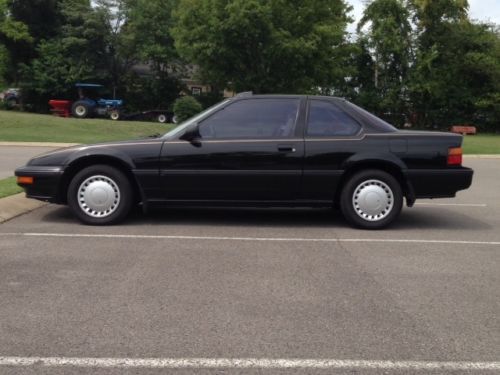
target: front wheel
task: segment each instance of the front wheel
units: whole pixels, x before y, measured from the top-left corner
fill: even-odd
[[[341,193],[340,204],[342,212],[347,221],[357,227],[367,229],[380,229],[389,225],[397,218],[401,211],[403,202],[403,195],[401,187],[399,183],[393,176],[386,172],[379,170],[366,170],[353,175],[346,183]]]
[[[121,112],[120,114],[119,110],[112,110],[110,113],[110,119],[114,121],[118,121],[121,117]]]
[[[133,194],[130,182],[127,177],[119,170],[113,167],[105,165],[96,165],[82,169],[71,181],[68,190],[67,196],[68,204],[79,220],[86,224],[93,225],[107,225],[117,223],[125,218],[129,212],[132,205],[132,196]]]

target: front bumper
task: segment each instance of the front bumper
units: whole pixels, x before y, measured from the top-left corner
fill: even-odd
[[[425,170],[407,170],[407,178],[413,189],[415,198],[448,198],[455,197],[457,192],[463,190],[467,189],[471,186],[474,172],[472,169],[463,167],[455,169]]]
[[[28,166],[30,165],[16,169],[15,176],[22,177],[33,177],[33,184],[17,184],[25,189],[26,197],[54,203],[59,203],[63,200],[60,196],[60,184],[64,169],[63,167],[55,166]]]

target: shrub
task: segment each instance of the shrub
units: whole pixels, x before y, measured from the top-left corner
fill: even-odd
[[[191,96],[185,96],[176,100],[174,104],[174,113],[176,117],[178,123],[180,123],[199,113],[202,109],[201,105],[196,99]]]

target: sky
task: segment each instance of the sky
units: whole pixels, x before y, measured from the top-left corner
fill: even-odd
[[[500,24],[500,0],[469,0],[470,9],[469,14],[472,19],[491,22],[498,24]],[[356,20],[359,20],[362,14],[364,8],[363,4],[364,0],[347,0],[354,8],[352,15]],[[349,31],[354,32],[356,27],[354,23],[349,27]]]

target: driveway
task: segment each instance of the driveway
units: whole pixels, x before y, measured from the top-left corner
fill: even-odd
[[[54,147],[41,147],[19,146],[0,146],[0,179],[6,178],[14,175],[14,171],[16,168],[26,164],[29,159],[35,156],[55,149]]]

